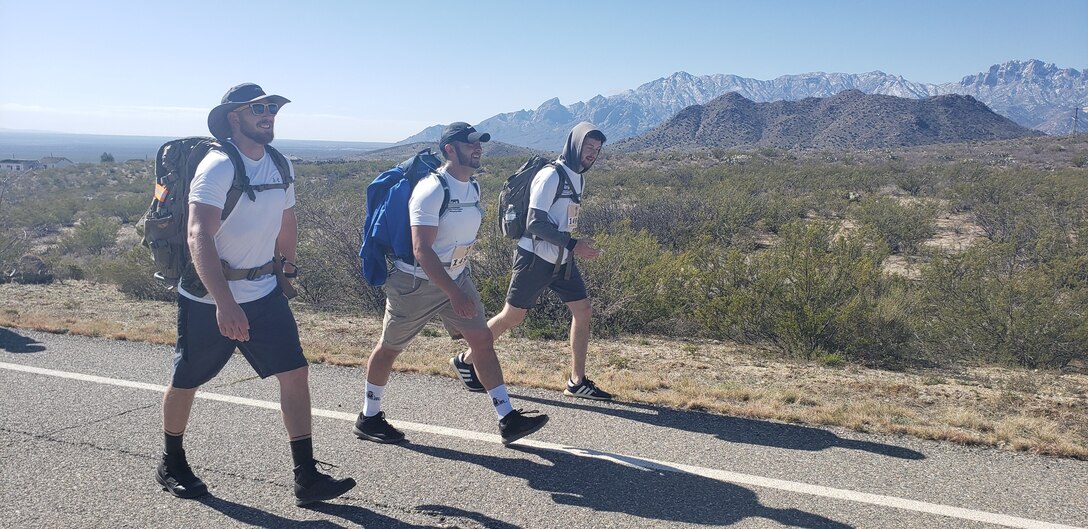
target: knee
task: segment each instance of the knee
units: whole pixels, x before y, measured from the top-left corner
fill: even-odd
[[[388,347],[383,344],[379,343],[372,352],[370,361],[389,362],[394,361],[401,352],[401,350]]]
[[[519,308],[506,304],[501,312],[500,311],[499,318],[505,328],[512,328],[522,323],[526,316],[528,310]]]
[[[587,321],[592,317],[592,306],[587,299],[584,303],[575,304],[570,307],[572,318],[576,320]]]
[[[305,366],[281,373],[275,375],[281,384],[287,385],[306,384],[308,380],[308,367]]]
[[[195,395],[199,388],[198,387],[190,388],[181,388],[170,385],[165,393],[165,399],[191,399],[195,397]]]
[[[494,356],[494,338],[492,332],[487,328],[481,329],[463,330],[462,335],[468,343],[472,351],[473,358],[477,358],[480,356]]]

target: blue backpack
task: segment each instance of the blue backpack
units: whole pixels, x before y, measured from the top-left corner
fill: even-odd
[[[389,272],[387,258],[402,261],[411,265],[415,264],[409,220],[408,205],[412,191],[418,182],[438,169],[441,163],[438,157],[427,148],[376,177],[366,188],[366,216],[363,229],[363,239],[359,254],[362,261],[362,274],[367,283],[373,286],[384,285]],[[439,177],[445,196],[440,212],[440,217],[450,207],[450,192],[446,180]]]

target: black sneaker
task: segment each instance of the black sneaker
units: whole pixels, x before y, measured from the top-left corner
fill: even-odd
[[[186,459],[183,451],[180,455],[168,457],[164,455],[158,466],[156,473],[156,479],[163,489],[177,497],[189,499],[201,496],[208,492],[206,484],[194,474]]]
[[[315,460],[313,466],[295,467],[294,492],[296,499],[296,506],[303,506],[308,504],[337,498],[356,486],[355,480],[351,478],[338,479],[317,470],[316,464],[321,463]]]
[[[384,412],[380,412],[372,417],[367,417],[360,413],[352,430],[355,435],[361,439],[369,440],[381,443],[395,443],[403,441],[405,438],[404,434],[391,425],[385,418]]]
[[[478,378],[473,364],[469,364],[462,361],[463,353],[451,358],[450,363],[463,385],[468,391],[475,392],[484,392],[485,388]]]
[[[587,377],[583,377],[583,381],[579,384],[575,384],[568,378],[566,389],[564,391],[565,395],[573,397],[605,401],[612,400],[613,395],[597,387],[594,382]]]
[[[499,426],[503,444],[506,445],[535,432],[544,426],[548,421],[548,415],[540,414],[535,410],[522,412],[520,408],[509,413],[499,421]],[[531,416],[527,414],[535,414]]]

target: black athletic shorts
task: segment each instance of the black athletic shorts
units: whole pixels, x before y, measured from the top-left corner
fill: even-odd
[[[302,353],[296,322],[282,290],[278,286],[271,294],[254,301],[240,304],[248,319],[250,340],[245,342],[228,339],[220,333],[216,317],[216,305],[191,300],[179,294],[178,299],[177,341],[174,355],[171,382],[174,387],[188,389],[198,387],[215,377],[227,363],[237,347],[262,379],[309,365]]]
[[[539,257],[534,253],[518,247],[514,259],[512,276],[506,300],[512,306],[524,309],[532,308],[543,291],[548,288],[555,292],[564,303],[579,301],[588,298],[584,281],[573,259],[560,267],[558,274],[554,274],[555,270],[554,264]],[[570,279],[565,279],[567,267],[571,267]]]

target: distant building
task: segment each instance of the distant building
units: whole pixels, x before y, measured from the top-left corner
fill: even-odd
[[[48,168],[67,167],[75,165],[72,161],[64,157],[44,157],[39,160],[40,167]]]
[[[0,160],[0,171],[9,172],[16,172],[30,170],[42,167],[41,162],[34,160],[3,159],[5,160]],[[68,163],[71,164],[70,160]]]
[[[65,157],[44,157],[39,160],[30,160],[8,159],[0,160],[0,172],[18,172],[36,169],[49,168],[67,167],[75,165],[72,161]]]

